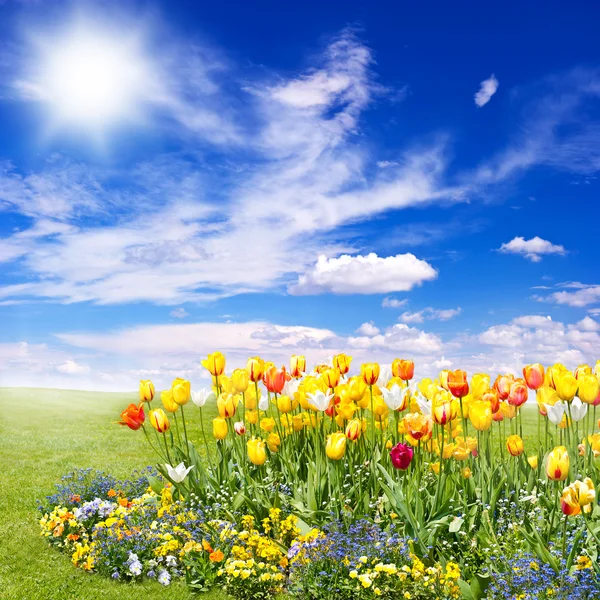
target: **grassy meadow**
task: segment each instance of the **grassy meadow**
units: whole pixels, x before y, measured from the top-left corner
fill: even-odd
[[[135,432],[115,424],[122,409],[137,398],[137,393],[99,393],[43,389],[22,389],[0,388],[0,455],[3,471],[0,492],[0,596],[8,600],[41,599],[45,600],[140,599],[165,597],[165,590],[155,582],[135,584],[120,583],[100,576],[87,574],[70,563],[69,557],[50,548],[39,534],[37,501],[53,491],[61,476],[76,468],[94,468],[108,472],[118,477],[127,477],[132,471],[154,463],[154,457],[141,431]],[[535,405],[524,409],[524,436],[526,445],[538,433]],[[173,600],[193,597],[183,582],[175,582],[169,587],[168,596]],[[190,439],[199,439],[199,420],[188,417],[193,423],[190,433]],[[216,600],[226,597],[218,591],[202,596],[208,600]],[[189,415],[198,415],[194,405],[189,405]],[[205,416],[208,427],[212,416],[209,408]]]

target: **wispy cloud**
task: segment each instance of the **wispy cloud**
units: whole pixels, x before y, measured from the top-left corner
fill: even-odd
[[[454,309],[435,309],[431,307],[428,307],[416,312],[404,312],[399,318],[399,320],[405,323],[422,323],[426,320],[434,320],[447,321],[461,314],[462,312],[461,306]]]
[[[499,82],[493,73],[489,78],[486,79],[481,82],[479,91],[475,94],[474,99],[475,103],[478,107],[482,107],[488,103],[493,95],[495,94],[499,86]]]

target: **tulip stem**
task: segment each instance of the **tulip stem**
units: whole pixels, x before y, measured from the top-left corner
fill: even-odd
[[[186,445],[185,452],[188,459],[188,467],[190,462],[189,447],[188,438],[186,425],[184,413],[184,407],[185,406],[181,405],[181,414],[183,425],[184,430],[184,434]]]
[[[172,466],[176,466],[172,464],[172,459],[171,459],[165,435],[163,433],[163,439],[166,451],[167,457],[169,461],[169,465],[170,463]]]
[[[203,417],[202,407],[199,407],[200,415],[201,430],[203,438],[210,467],[214,476],[214,467],[213,467],[211,454],[207,440],[206,434],[204,426]]]

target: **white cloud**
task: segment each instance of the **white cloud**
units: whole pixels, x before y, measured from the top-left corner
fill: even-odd
[[[189,316],[189,313],[182,307],[178,307],[170,312],[170,316],[174,317],[175,318],[181,319],[185,318]]]
[[[433,367],[440,370],[444,369],[448,369],[452,367],[453,364],[451,360],[446,359],[443,355],[442,358],[438,360],[435,360],[432,364]]]
[[[407,291],[437,277],[437,272],[430,264],[417,258],[412,254],[401,254],[384,258],[372,253],[366,256],[357,256],[343,255],[338,258],[328,258],[324,255],[320,255],[316,264],[312,270],[299,276],[298,283],[289,287],[290,293],[297,295],[316,294],[328,292],[339,294],[374,294],[398,291]]]
[[[558,304],[562,304],[574,307],[584,307],[593,304],[600,303],[600,285],[596,285],[580,289],[574,292],[570,292],[564,291],[556,292],[545,298],[555,302]]]
[[[380,333],[380,329],[374,325],[373,321],[369,321],[362,324],[355,332],[359,334],[365,336],[372,337]]]
[[[496,92],[499,86],[499,82],[493,73],[489,78],[481,82],[479,91],[475,94],[474,99],[475,103],[478,107],[482,107],[489,102],[491,98]]]
[[[565,248],[561,245],[556,245],[535,235],[534,239],[526,240],[522,237],[516,237],[508,243],[503,243],[499,250],[503,253],[520,254],[534,262],[539,262],[544,254],[557,254],[562,255],[566,254]]]
[[[459,315],[462,311],[461,306],[454,309],[435,309],[431,307],[426,308],[416,312],[404,312],[399,318],[399,320],[405,323],[422,323],[426,320],[437,320],[444,321],[449,320]]]
[[[90,372],[90,367],[86,365],[81,365],[72,360],[67,360],[66,362],[56,367],[59,372],[67,374],[81,374]]]
[[[399,300],[395,298],[391,297],[385,297],[382,302],[382,307],[387,308],[400,308],[404,306],[408,303],[408,299]]]
[[[384,160],[382,161],[377,161],[376,164],[379,168],[383,169],[395,166],[398,166],[399,162],[393,161]]]

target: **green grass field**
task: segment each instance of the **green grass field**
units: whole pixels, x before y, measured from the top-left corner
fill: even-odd
[[[135,432],[115,424],[121,411],[128,403],[137,399],[137,394],[98,393],[41,389],[20,389],[0,388],[0,455],[2,467],[2,478],[0,488],[0,597],[10,600],[43,600],[140,599],[165,597],[165,589],[154,582],[133,585],[116,582],[99,576],[87,574],[73,566],[67,556],[50,548],[39,534],[37,501],[53,491],[61,476],[74,469],[92,467],[126,478],[134,470],[154,463],[154,458],[141,431]],[[524,411],[524,435],[526,443],[537,435],[537,424],[534,405]],[[171,584],[167,596],[174,600],[193,597],[182,582]],[[199,439],[199,422],[195,421],[190,429],[190,439]],[[203,596],[208,600],[225,598],[219,591]],[[188,418],[199,413],[190,405]],[[207,414],[207,424],[213,415]]]

